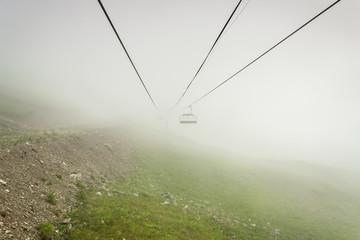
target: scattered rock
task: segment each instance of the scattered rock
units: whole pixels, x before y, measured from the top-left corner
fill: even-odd
[[[171,203],[167,201],[165,201],[161,204],[164,205],[169,205]]]
[[[73,228],[72,223],[73,219],[61,218],[62,215],[66,216],[72,208],[78,206],[75,197],[77,189],[73,183],[80,178],[84,184],[88,184],[88,177],[90,173],[98,174],[100,179],[100,174],[107,177],[101,179],[102,184],[114,178],[118,172],[130,173],[132,163],[123,161],[110,153],[105,152],[103,161],[98,161],[99,155],[88,152],[88,146],[96,149],[98,145],[103,143],[97,138],[88,138],[84,141],[76,136],[70,136],[59,137],[53,141],[39,141],[26,140],[21,144],[12,145],[0,151],[0,240],[10,239],[25,240],[33,240],[38,239],[38,232],[37,227],[42,223],[47,222],[51,222],[59,218],[64,230]],[[49,206],[45,199],[50,191],[56,192],[58,201],[56,206]],[[101,191],[102,196],[114,194],[111,190],[106,189],[93,192]],[[123,150],[126,154],[132,149],[130,147]],[[56,175],[60,174],[64,177],[59,180]],[[46,184],[51,181],[53,185]],[[39,181],[44,178],[47,181]],[[95,181],[89,183],[95,185]],[[122,192],[115,194],[127,194]],[[111,138],[114,136],[104,136]],[[7,140],[5,135],[5,138],[0,140]],[[71,151],[76,148],[76,152]]]
[[[0,184],[4,186],[8,185],[7,184],[6,182],[1,179],[0,180]]]
[[[280,230],[278,229],[276,229],[274,230],[275,234],[280,234]]]
[[[169,192],[165,192],[160,195],[164,198],[171,198],[172,196]]]
[[[66,224],[70,223],[71,219],[72,218],[67,218],[69,219],[65,219],[60,223],[62,224]]]
[[[102,193],[100,192],[96,192],[96,195],[101,196],[102,196]]]
[[[190,207],[189,209],[188,205],[185,205],[184,209],[188,211],[190,211]]]
[[[255,225],[257,224],[253,223],[251,224],[250,225],[250,226],[255,227],[257,226]]]
[[[138,197],[140,196],[136,193],[132,194],[136,197]]]
[[[82,178],[82,174],[80,173],[72,173],[74,174],[70,174],[69,177],[72,179],[76,179],[74,180],[81,179]]]

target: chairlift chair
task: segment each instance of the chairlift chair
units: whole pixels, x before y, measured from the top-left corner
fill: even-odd
[[[190,110],[190,113],[187,113],[180,115],[179,120],[180,123],[183,124],[195,124],[197,123],[197,119],[196,114],[195,116],[192,112],[192,110],[191,106],[189,106]]]

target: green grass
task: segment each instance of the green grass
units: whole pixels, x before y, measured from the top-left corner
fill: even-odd
[[[92,175],[91,173],[90,178],[95,181],[96,179],[95,175],[93,173]]]
[[[48,192],[48,193],[45,200],[52,205],[56,205],[55,193],[53,192]]]
[[[53,235],[54,227],[51,223],[44,223],[39,226],[39,233],[41,240],[51,240]]]
[[[7,213],[5,211],[1,210],[0,211],[0,216],[2,217],[6,217],[7,215]]]
[[[77,179],[75,185],[80,189],[85,189],[86,187],[86,186],[82,181],[78,179],[78,181]]]
[[[57,210],[53,210],[53,212],[56,217],[60,217],[62,212],[61,211],[60,209],[55,209]]]
[[[107,144],[109,143],[105,143],[104,146],[106,149],[114,155],[115,153],[114,154],[114,150],[112,146],[113,145]]]
[[[103,192],[102,196],[96,196],[97,189],[80,191],[81,206],[70,215],[74,222],[72,230],[63,231],[63,238],[68,239],[137,239],[325,239],[358,239],[360,235],[360,196],[350,191],[346,191],[329,184],[327,176],[322,178],[319,170],[312,174],[298,166],[294,172],[273,167],[241,163],[216,157],[169,150],[138,148],[133,155],[135,175],[122,178],[108,184],[112,197]]]

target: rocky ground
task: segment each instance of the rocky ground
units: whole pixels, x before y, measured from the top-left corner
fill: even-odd
[[[69,130],[28,132],[4,133],[0,134],[0,240],[10,239],[25,240],[39,239],[37,227],[42,223],[52,221],[63,221],[66,213],[77,204],[76,195],[79,190],[79,184],[102,186],[109,180],[120,175],[125,175],[131,173],[131,146],[129,134],[125,131],[110,129],[88,130],[74,131]]]

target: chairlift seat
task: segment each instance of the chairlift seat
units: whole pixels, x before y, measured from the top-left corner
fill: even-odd
[[[184,124],[188,124],[197,123],[197,119],[196,115],[189,113],[187,114],[182,114],[179,118],[180,123]]]

